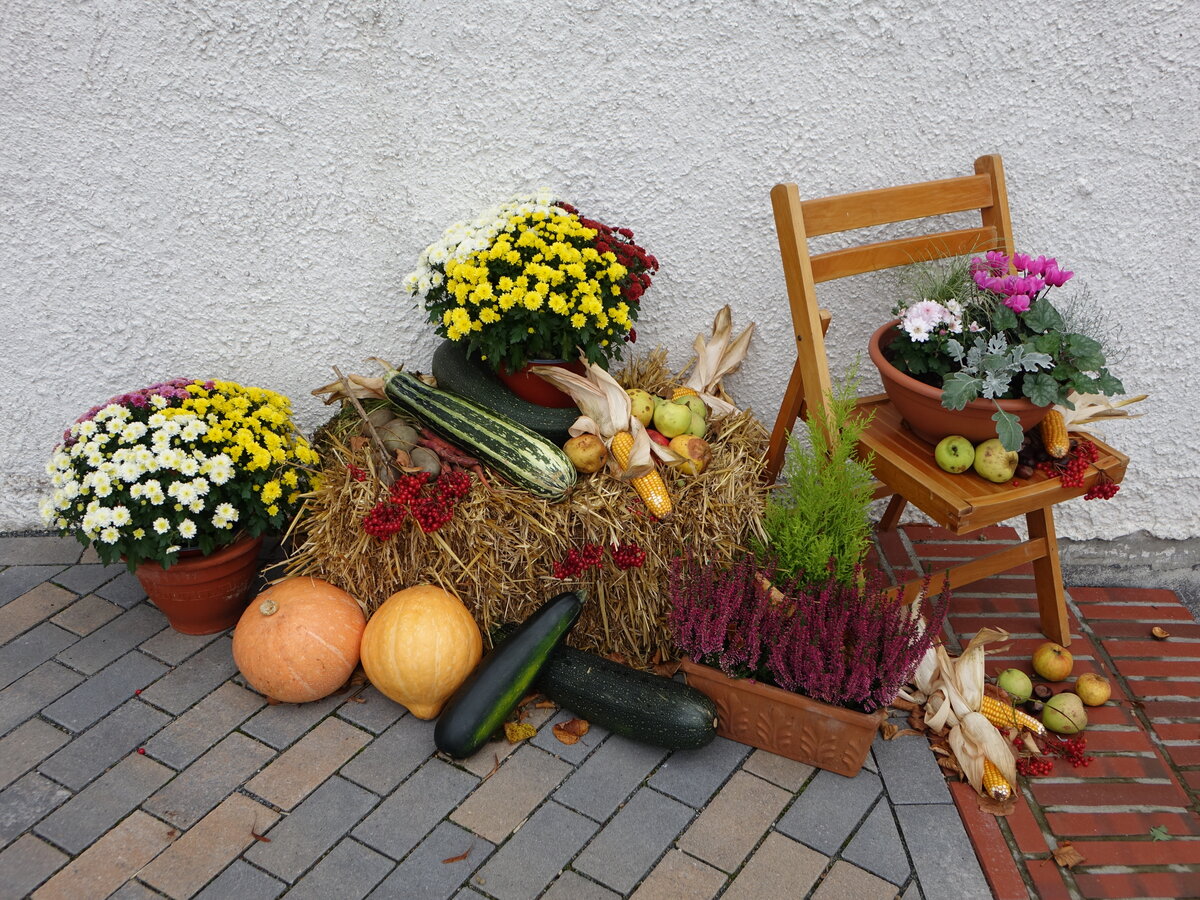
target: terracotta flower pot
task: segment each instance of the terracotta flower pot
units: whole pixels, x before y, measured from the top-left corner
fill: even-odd
[[[684,659],[681,666],[686,682],[711,698],[718,709],[718,735],[801,762],[849,777],[856,775],[862,767],[875,735],[886,716],[884,709],[868,714],[829,705],[778,688],[744,679],[731,679],[717,669]]]
[[[526,366],[514,373],[501,366],[497,372],[497,377],[517,396],[531,403],[550,408],[567,408],[575,406],[574,399],[529,370],[533,365],[558,367],[581,375],[586,371],[581,361],[555,360],[532,360]]]
[[[948,435],[961,435],[975,443],[996,437],[996,424],[992,417],[996,410],[996,401],[985,399],[972,400],[963,410],[952,410],[941,406],[942,389],[924,383],[902,372],[886,359],[884,350],[895,334],[899,319],[893,319],[875,331],[869,342],[869,354],[880,375],[885,392],[915,434],[922,439],[935,444]],[[1040,423],[1051,408],[1037,405],[1026,399],[998,400],[1000,408],[1016,416],[1023,432]]]
[[[174,565],[164,570],[159,562],[149,561],[138,564],[135,574],[152,603],[162,611],[173,629],[186,634],[211,634],[234,626],[248,603],[259,568],[258,557],[263,538],[243,538],[206,556],[197,551],[183,551]]]

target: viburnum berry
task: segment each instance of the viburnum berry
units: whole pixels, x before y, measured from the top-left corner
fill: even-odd
[[[611,547],[610,554],[614,564],[621,570],[627,570],[631,568],[641,567],[645,563],[646,553],[635,543],[625,543]]]
[[[348,473],[352,479],[357,482],[362,482],[366,480],[367,474],[363,469],[350,463],[346,468]]]
[[[586,543],[579,548],[570,548],[563,559],[553,564],[553,576],[560,579],[576,577],[586,570],[600,566],[603,557],[604,549],[600,544]]]

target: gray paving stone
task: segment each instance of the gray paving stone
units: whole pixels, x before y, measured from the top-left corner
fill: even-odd
[[[421,764],[432,755],[435,749],[433,738],[434,722],[419,719],[410,715],[405,715],[368,745],[342,768],[340,774],[381,795],[388,794]]]
[[[637,791],[624,807],[607,823],[573,863],[572,868],[626,895],[650,870],[695,814],[692,808],[644,786]]]
[[[8,566],[25,565],[46,565],[50,564],[69,565],[78,562],[85,548],[73,538],[67,537],[34,535],[0,536],[0,565]]]
[[[666,759],[649,781],[650,786],[696,808],[703,806],[750,753],[753,748],[718,736],[711,744],[697,750],[675,751]]]
[[[246,859],[290,883],[294,882],[369,812],[379,799],[376,795],[338,776],[334,776],[325,782],[293,810],[291,814],[280,820],[268,833],[271,843],[258,842],[244,854]]]
[[[140,650],[172,666],[176,666],[214,641],[224,637],[224,632],[205,635],[189,635],[176,631],[172,628],[166,628],[139,645]]]
[[[36,826],[36,833],[76,856],[99,838],[175,774],[172,770],[143,756],[134,754],[126,757]]]
[[[852,779],[821,770],[808,784],[793,804],[775,825],[780,832],[828,856],[833,856],[857,828],[882,792],[882,782],[876,774],[862,771]]]
[[[0,691],[0,736],[6,733],[83,681],[83,676],[52,660],[44,663]]]
[[[289,746],[310,730],[337,707],[343,698],[333,696],[302,704],[282,703],[265,707],[243,726],[242,730],[271,746],[281,750]]]
[[[489,842],[449,822],[442,822],[369,896],[378,900],[445,900],[453,895],[489,857],[494,848]],[[465,858],[449,862],[443,862],[465,854]]]
[[[146,800],[143,809],[183,830],[189,829],[237,788],[262,768],[275,754],[274,750],[240,733],[233,733],[226,737],[185,769],[168,785]]]
[[[166,618],[155,607],[139,604],[80,640],[58,655],[57,660],[86,675],[93,675],[153,635],[167,627]]]
[[[143,693],[143,699],[177,716],[210,693],[237,672],[232,656],[230,639],[222,638],[196,653]]]
[[[905,843],[910,851],[922,892],[928,897],[953,897],[963,900],[988,900],[992,895],[964,827],[954,805],[934,804],[922,805],[913,804],[894,807]]]
[[[96,589],[95,593],[108,600],[126,609],[146,600],[146,594],[137,578],[131,573],[124,571],[115,578]]]
[[[11,565],[0,572],[0,607],[14,599],[23,595],[32,588],[52,578],[64,568],[59,565],[51,566]]]
[[[0,854],[0,899],[28,897],[35,888],[68,862],[69,856],[31,834],[24,834]]]
[[[912,874],[912,868],[889,803],[882,797],[842,852],[842,858],[898,886],[904,885]]]
[[[210,747],[239,725],[266,703],[264,698],[231,682],[226,682],[153,737],[146,745],[147,753],[177,769],[182,769],[200,756]]]
[[[392,858],[399,860],[421,841],[437,823],[447,816],[480,781],[473,776],[436,758],[429,760],[389,796],[352,831],[353,837]]]
[[[919,883],[914,879],[909,885],[901,897],[901,900],[924,900],[923,896],[920,889]]]
[[[0,792],[0,847],[3,847],[70,798],[70,791],[35,772],[31,772]]]
[[[296,883],[294,887],[285,895],[290,900],[328,900],[335,897],[339,900],[359,900],[367,895],[396,865],[392,860],[349,838],[344,838],[321,861],[316,867]]]
[[[872,749],[891,802],[897,804],[953,803],[952,798],[942,771],[924,735],[911,735],[887,741],[877,737]]]
[[[27,721],[0,740],[0,789],[6,787],[58,749],[70,739],[68,735],[52,725],[37,718]]]
[[[553,734],[553,725],[576,718],[575,714],[561,709],[552,719],[540,728],[535,736],[530,742],[542,749],[574,765],[580,764],[609,735],[607,730],[592,724],[587,732],[577,743],[570,745],[562,743]]]
[[[78,564],[65,569],[48,579],[61,586],[81,595],[92,593],[95,589],[116,577],[127,570],[124,565]]]
[[[106,716],[90,729],[82,733],[40,766],[40,771],[74,790],[79,790],[107,769],[124,755],[136,749],[147,737],[163,727],[170,718],[136,699],[131,699]]]
[[[374,734],[379,734],[388,728],[407,712],[405,708],[382,694],[370,684],[350,695],[337,710],[338,716]],[[357,703],[355,697],[362,701]]]
[[[486,893],[500,900],[531,900],[539,895],[547,883],[563,869],[600,827],[596,822],[551,800],[538,809],[487,863],[477,875]]]
[[[286,884],[242,860],[236,860],[198,894],[195,895],[196,900],[273,900],[286,890]]]
[[[543,896],[542,900],[619,900],[620,895],[573,871],[567,870],[558,877]]]
[[[168,670],[164,665],[133,649],[44,709],[45,717],[75,732],[83,730],[135,695],[135,691],[142,689],[162,676]]]
[[[51,622],[78,635],[89,635],[101,626],[115,618],[122,612],[121,608],[94,594],[88,594],[51,618]]]
[[[43,622],[0,648],[0,688],[6,687],[68,647],[78,639],[76,635],[48,622]]]
[[[554,799],[600,822],[606,820],[618,807],[648,776],[668,752],[664,749],[632,741],[618,735],[612,735],[574,771],[554,795]]]
[[[109,896],[108,900],[159,900],[162,895],[154,891],[137,881],[129,881],[117,891]]]

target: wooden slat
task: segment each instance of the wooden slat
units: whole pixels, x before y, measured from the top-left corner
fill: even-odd
[[[808,200],[802,203],[806,234],[814,236],[969,210],[980,210],[993,206],[992,180],[986,173]]]
[[[929,590],[932,596],[939,594],[948,579],[951,588],[955,589],[1041,558],[1047,554],[1047,545],[1044,539],[1036,538],[1018,544],[1009,546],[992,554],[934,573],[931,577]],[[917,578],[889,590],[892,596],[902,596],[907,603],[914,600],[922,587],[923,579]]]
[[[994,227],[981,226],[976,228],[940,232],[935,234],[901,238],[827,252],[810,257],[814,283],[820,283],[835,279],[909,264],[920,261],[958,256],[994,248],[1001,242]]]

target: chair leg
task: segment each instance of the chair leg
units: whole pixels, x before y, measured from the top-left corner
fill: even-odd
[[[899,494],[893,494],[884,512],[881,516],[876,529],[882,531],[891,531],[896,529],[902,514],[907,504],[907,500]]]
[[[1069,645],[1071,638],[1064,593],[1058,547],[1051,508],[1047,508],[1026,514],[1030,539],[1045,539],[1046,554],[1032,561],[1042,630],[1047,638],[1065,647]]]

